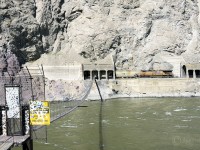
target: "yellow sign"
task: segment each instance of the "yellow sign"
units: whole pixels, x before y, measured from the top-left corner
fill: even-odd
[[[47,101],[31,101],[30,104],[30,121],[31,125],[50,125],[50,109],[49,102]]]

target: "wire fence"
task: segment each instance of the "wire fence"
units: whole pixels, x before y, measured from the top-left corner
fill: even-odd
[[[6,105],[5,98],[6,100],[5,91],[5,86],[7,85],[14,86],[16,85],[20,87],[20,104],[29,104],[29,101],[32,100],[40,99],[44,99],[45,92],[44,89],[45,83],[43,74],[39,72],[38,74],[30,75],[28,69],[22,69],[14,75],[10,75],[8,72],[4,72],[4,76],[0,76],[0,105]]]
[[[50,103],[50,107],[51,123],[54,122],[59,119],[63,117],[73,111],[84,102],[90,92],[90,91],[92,87],[93,81],[84,81],[88,83],[86,83],[82,94],[78,96],[68,99],[52,101]],[[45,131],[46,126],[34,126],[33,129],[33,138],[37,140],[41,140],[46,138]]]
[[[44,75],[42,71],[41,70],[39,74],[30,75],[28,68],[27,69],[23,69],[14,76],[9,75],[9,73],[4,72],[4,76],[0,76],[0,106],[6,106],[5,84],[6,85],[19,85],[20,89],[20,106],[21,108],[20,111],[15,114],[16,115],[20,114],[21,115],[23,111],[25,111],[29,113],[29,111],[28,107],[23,107],[21,106],[29,105],[30,100],[45,100],[45,82]],[[93,81],[84,81],[82,90],[75,94],[68,95],[68,96],[58,100],[54,99],[54,101],[50,101],[50,106],[51,122],[53,122],[68,114],[74,110],[83,103],[85,99],[86,99],[92,87]],[[10,137],[10,139],[3,141],[0,140],[0,146],[1,146],[6,143],[10,143],[11,139],[14,141],[14,136],[17,131],[20,135],[25,133],[22,133],[22,126],[21,119],[8,119],[3,124],[1,119],[0,122],[0,127],[1,131],[0,135],[2,135],[2,129],[6,124],[7,126],[7,133],[9,133]],[[33,126],[32,129],[32,138],[40,141],[43,140],[47,139],[47,133],[46,126]],[[0,116],[2,120],[2,113],[0,110],[1,115]],[[77,83],[72,83],[73,86]]]

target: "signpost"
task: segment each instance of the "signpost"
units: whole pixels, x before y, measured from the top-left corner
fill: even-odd
[[[36,100],[38,101],[31,101],[30,104],[30,121],[31,125],[50,125],[50,111],[49,102],[47,101],[40,101]]]

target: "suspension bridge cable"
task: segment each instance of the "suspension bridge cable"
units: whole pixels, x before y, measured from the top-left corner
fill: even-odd
[[[90,92],[90,91],[92,87],[93,81],[90,81],[90,83],[86,92],[82,98],[78,99],[76,99],[72,100],[78,103],[70,109],[70,110],[65,112],[61,114],[59,115],[61,116],[57,116],[50,121],[53,122],[68,114],[74,110],[80,105],[82,104],[87,97]],[[69,103],[71,102],[70,100]]]

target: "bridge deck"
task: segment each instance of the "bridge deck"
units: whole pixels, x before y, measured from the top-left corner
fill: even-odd
[[[28,135],[24,135],[26,136],[12,136],[14,137],[10,136],[0,136],[0,150],[6,150],[10,148],[14,145],[17,144],[15,145],[19,145],[26,141],[30,136]]]

